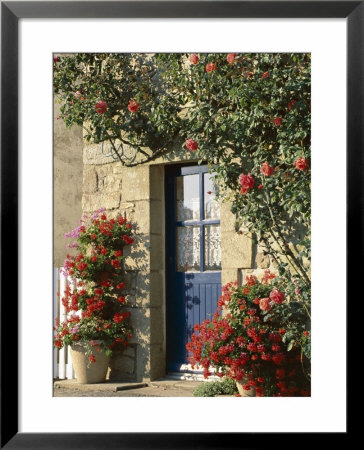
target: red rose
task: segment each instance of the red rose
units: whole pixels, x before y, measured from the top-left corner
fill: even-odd
[[[89,357],[89,361],[92,363],[95,363],[96,361],[96,359],[94,355],[90,355]]]
[[[243,174],[240,175],[239,180],[241,187],[240,191],[242,194],[246,194],[251,188],[253,188],[255,181],[249,172],[247,175]]]
[[[267,71],[263,73],[262,76],[263,79],[268,78],[269,78],[269,72]]]
[[[282,118],[280,117],[275,117],[273,120],[273,121],[276,126],[280,126],[282,122]]]
[[[302,171],[307,170],[308,166],[308,160],[302,157],[300,157],[294,162],[295,168]]]
[[[263,185],[261,183],[259,186],[258,184],[258,189],[263,189]]]
[[[285,355],[282,353],[277,353],[272,356],[272,361],[277,365],[281,365],[285,358]]]
[[[190,62],[195,65],[196,64],[198,63],[199,59],[199,57],[195,54],[191,54],[190,57]]]
[[[124,288],[125,284],[126,283],[122,282],[116,285],[117,290],[118,289],[120,289]]]
[[[122,251],[120,250],[116,250],[118,251],[114,251],[114,255],[115,257],[119,257],[122,256]]]
[[[60,57],[57,56],[53,56],[53,61],[56,62],[60,62]]]
[[[207,73],[217,70],[217,67],[215,63],[208,63],[206,66],[206,71]]]
[[[111,261],[111,265],[115,268],[119,268],[120,267],[120,263],[119,260],[115,259]]]
[[[94,292],[96,296],[97,295],[101,295],[103,294],[103,290],[99,288],[96,288]]]
[[[186,148],[190,151],[196,151],[198,147],[198,143],[192,139],[187,139],[185,143]]]
[[[307,338],[309,335],[309,331],[304,331],[303,333]]]
[[[261,173],[266,176],[268,176],[272,175],[274,171],[274,167],[270,166],[268,163],[269,162],[266,162],[262,164],[261,169]]]
[[[281,304],[284,300],[284,293],[280,292],[277,288],[275,288],[271,291],[270,295],[270,299],[277,304]]]
[[[226,59],[229,64],[233,64],[235,60],[236,55],[235,53],[232,53],[228,54]]]
[[[269,298],[261,298],[259,302],[259,306],[262,311],[267,311],[271,309],[270,300]]]
[[[97,103],[96,102],[95,108],[97,113],[101,114],[105,113],[108,108],[108,106],[106,102],[105,101],[101,101]]]
[[[95,255],[94,254],[91,258],[92,263],[93,262],[96,262],[97,260],[97,256]]]
[[[125,303],[126,300],[125,297],[118,297],[118,302],[121,303]]]
[[[133,113],[137,112],[139,109],[139,105],[136,101],[132,100],[130,100],[128,106],[128,110]]]

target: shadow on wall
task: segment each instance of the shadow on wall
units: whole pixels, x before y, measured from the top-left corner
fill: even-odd
[[[150,236],[138,234],[138,228],[136,224],[132,224],[135,231],[135,240],[132,245],[124,248],[124,257],[125,285],[124,295],[127,301],[127,309],[131,314],[131,323],[133,331],[133,335],[125,349],[115,350],[111,359],[108,376],[110,381],[141,381],[149,369],[150,317],[149,305],[150,289],[149,258]]]

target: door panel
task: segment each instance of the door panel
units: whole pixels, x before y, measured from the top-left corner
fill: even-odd
[[[167,362],[167,369],[175,371],[188,362],[187,357],[186,345],[192,334],[194,325],[211,318],[216,310],[218,298],[221,294],[221,249],[220,216],[219,204],[215,199],[214,187],[206,166],[193,166],[173,166],[166,169],[166,254],[167,258],[166,279],[167,300],[166,304]]]

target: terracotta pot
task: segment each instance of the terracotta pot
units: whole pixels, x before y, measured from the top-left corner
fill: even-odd
[[[85,355],[87,350],[85,342],[75,342],[70,346],[72,362],[78,383],[83,384],[87,384],[100,383],[105,381],[106,376],[109,364],[109,358],[104,351],[97,351],[95,347],[92,349],[92,353],[95,357],[96,361],[92,364],[89,360],[89,355]],[[100,343],[100,341],[93,341],[96,343]]]
[[[243,387],[244,384],[249,384],[249,380],[246,376],[239,381],[236,381],[236,383],[238,390],[239,394],[243,397],[255,397],[256,395],[255,387],[254,386],[250,386],[250,390],[245,390]]]

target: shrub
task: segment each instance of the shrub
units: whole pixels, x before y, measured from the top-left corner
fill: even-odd
[[[210,382],[200,383],[202,384],[193,391],[193,395],[197,397],[213,397],[219,395],[234,395],[238,393],[235,381],[227,377],[225,377],[221,380],[218,380]]]

